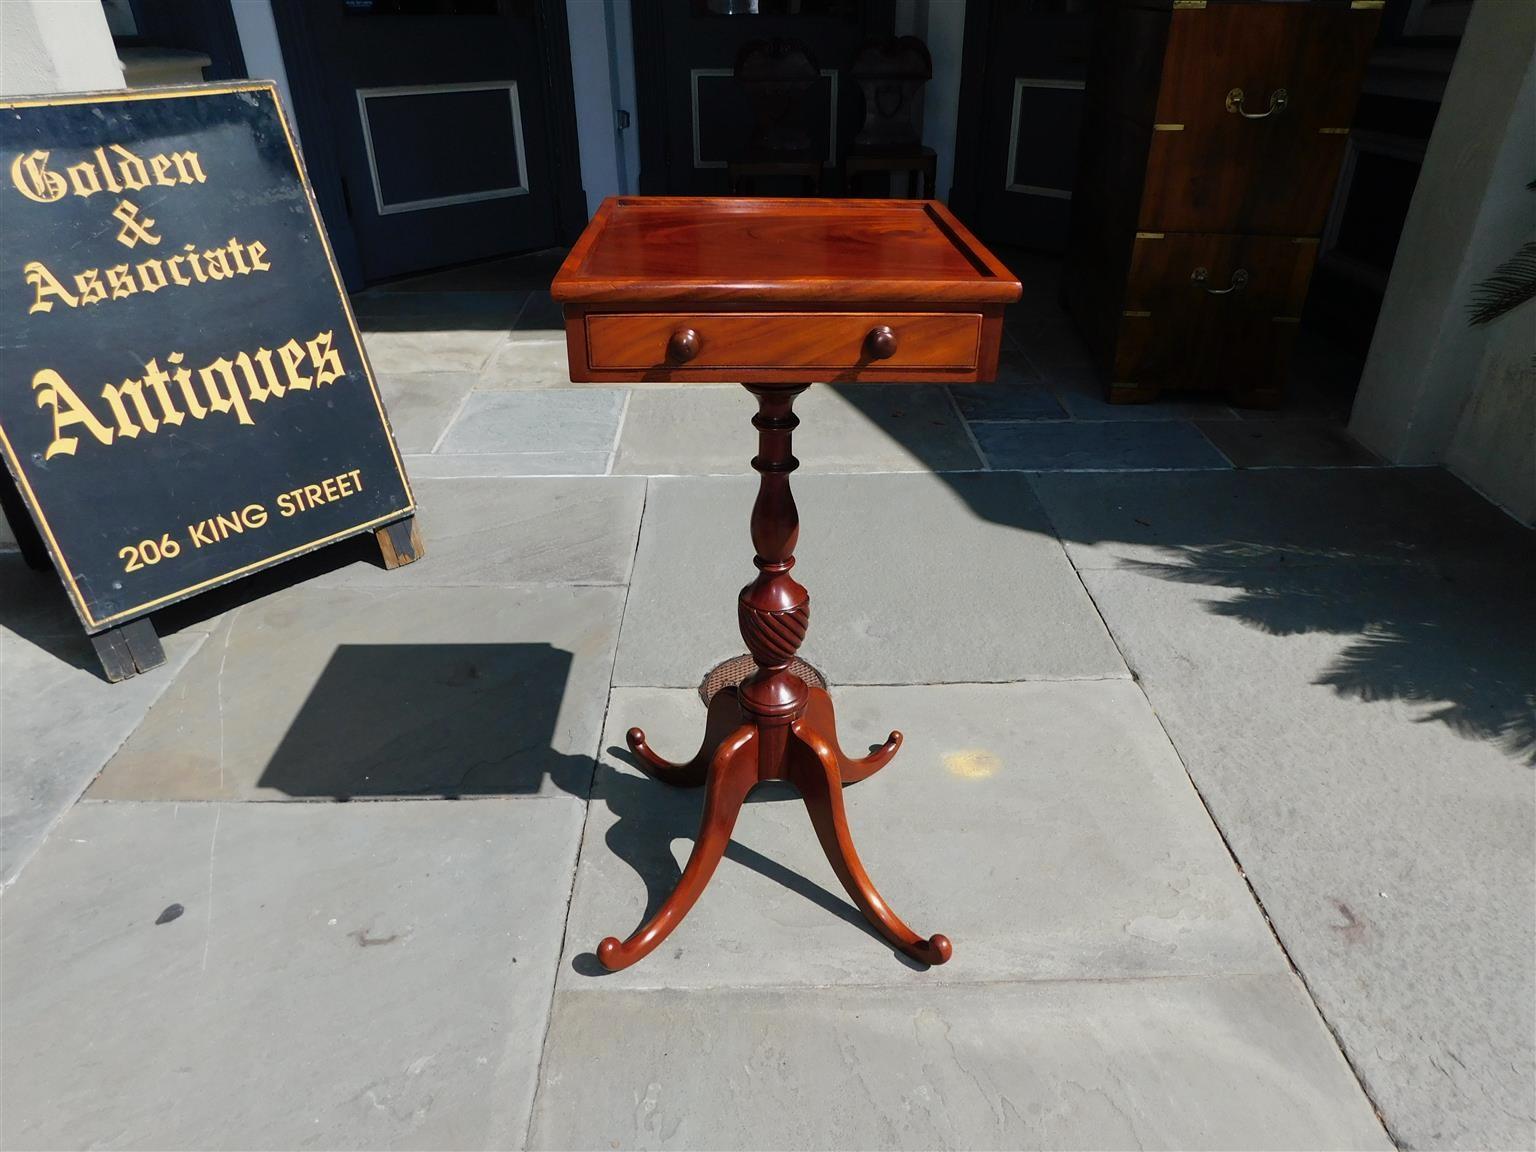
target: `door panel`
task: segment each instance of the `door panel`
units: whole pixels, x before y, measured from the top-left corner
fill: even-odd
[[[955,173],[963,218],[986,242],[1062,252],[1066,246],[1084,110],[1091,7],[1085,0],[969,0],[988,6],[985,20],[968,22],[966,60],[981,63],[985,77],[977,91],[978,108],[962,108],[962,116],[978,116],[974,171]],[[970,42],[973,32],[986,38],[979,48]]]
[[[633,0],[637,83],[640,87],[644,192],[677,195],[723,195],[729,193],[726,157],[753,125],[749,108],[733,77],[735,58],[742,45],[754,40],[787,39],[803,41],[816,61],[824,79],[811,95],[809,105],[815,148],[827,157],[824,177],[829,177],[864,120],[861,97],[847,70],[866,39],[891,35],[894,24],[894,0],[764,0],[754,5],[723,0]],[[755,182],[760,195],[795,194],[800,190],[799,180],[786,180],[780,187],[764,177]]]
[[[556,190],[550,145],[547,100],[533,0],[454,0],[446,3],[405,0],[326,0],[306,6],[305,16],[326,81],[326,106],[333,128],[346,203],[367,281],[553,245],[557,241]]]

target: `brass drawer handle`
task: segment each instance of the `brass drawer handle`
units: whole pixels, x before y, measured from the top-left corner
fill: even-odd
[[[688,362],[695,358],[700,350],[701,340],[695,329],[685,328],[674,331],[668,340],[667,349],[668,359],[677,362]]]
[[[866,346],[872,359],[887,359],[895,355],[898,344],[896,335],[893,329],[887,325],[881,325],[871,330],[866,337]]]
[[[1208,287],[1209,279],[1209,271],[1204,267],[1197,267],[1192,273],[1190,282],[1193,287],[1202,288],[1207,294],[1216,295],[1225,295],[1239,291],[1245,287],[1249,279],[1249,275],[1245,269],[1240,268],[1234,271],[1229,286],[1223,289],[1215,289]]]
[[[1228,112],[1234,113],[1248,120],[1258,120],[1267,118],[1283,110],[1288,105],[1288,94],[1286,89],[1280,87],[1271,93],[1267,110],[1263,112],[1253,113],[1245,111],[1244,106],[1245,95],[1242,88],[1232,88],[1225,98],[1225,107]]]

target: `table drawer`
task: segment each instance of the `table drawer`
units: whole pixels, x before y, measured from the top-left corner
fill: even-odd
[[[742,313],[599,313],[586,316],[586,342],[589,367],[596,370],[646,370],[659,368],[718,369],[815,369],[842,370],[866,367],[893,368],[974,369],[979,362],[982,316],[971,313],[778,312]]]

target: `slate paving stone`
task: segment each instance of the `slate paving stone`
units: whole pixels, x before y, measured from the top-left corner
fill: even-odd
[[[1130,422],[1163,421],[1185,419],[1233,419],[1237,412],[1218,397],[1207,394],[1170,391],[1149,403],[1110,403],[1102,374],[1085,358],[1058,363],[1035,363],[1041,378],[1057,397],[1072,419],[1080,420]]]
[[[406,469],[413,480],[448,479],[504,479],[538,477],[602,477],[608,475],[613,455],[610,450],[596,451],[563,451],[520,453],[459,453],[407,456],[405,460]]]
[[[472,394],[438,447],[438,454],[491,454],[535,456],[540,454],[611,453],[617,440],[628,391],[620,388],[574,388],[537,391],[485,391]]]
[[[385,373],[378,376],[377,381],[400,453],[426,453],[431,452],[475,385],[476,377],[473,373]]]
[[[564,332],[563,307],[555,302],[546,287],[531,291],[513,327],[512,340],[559,338]]]
[[[1341,426],[1330,420],[1200,420],[1196,425],[1238,468],[1285,467],[1356,467],[1381,466],[1379,458],[1355,442]]]
[[[503,330],[509,329],[523,310],[529,293],[525,290],[472,292],[422,291],[401,291],[383,288],[370,290],[351,297],[356,318],[365,329],[373,322],[409,317],[421,320],[448,320],[465,319],[468,329],[498,327]]]
[[[1231,463],[1189,422],[1174,420],[1152,422],[1101,421],[986,423],[973,424],[973,433],[990,466],[995,469],[1095,471],[1118,470],[1229,468]]]
[[[1437,468],[1294,471],[1249,471],[1116,475],[1036,475],[1030,479],[1075,565],[1080,569],[1174,563],[1207,569],[1413,563],[1445,569],[1461,563],[1536,564],[1536,538],[1448,472]]]
[[[18,556],[0,557],[0,886],[12,882],[32,857],[50,829],[73,804],[206,639],[204,632],[192,630],[162,638],[168,662],[158,668],[113,685],[105,680],[92,647],[52,573],[35,573],[26,569]]]
[[[1290,975],[1152,981],[1039,983],[923,989],[854,988],[558,993],[529,1140],[540,1148],[773,1148],[1388,1149],[1392,1148],[1304,993]]]
[[[168,800],[289,799],[497,795],[587,795],[624,594],[622,588],[519,586],[365,590],[297,587],[251,603],[228,616],[104,770],[87,795],[99,799]]]
[[[500,319],[488,317],[466,317],[458,327],[441,327],[442,321],[409,316],[373,320],[360,326],[368,359],[376,374],[397,373],[476,373],[486,366],[497,349],[507,339],[507,327]]]
[[[429,293],[438,292],[452,294],[483,293],[546,289],[566,255],[566,248],[550,248],[514,256],[453,267],[396,281],[371,291],[383,293]]]
[[[1038,372],[1022,354],[1005,349],[1000,358],[998,373],[994,380],[982,383],[949,386],[949,390],[963,416],[969,421],[986,420],[1037,420],[1066,419],[1066,413],[1053,394],[1045,386]]]
[[[373,556],[315,578],[311,586],[375,587],[386,590],[409,586],[540,584],[625,584],[629,578],[645,495],[645,479],[633,477],[557,479],[418,479],[413,486],[418,504],[417,519],[426,550],[422,560],[388,571]]]
[[[484,389],[497,390],[572,388],[567,349],[563,339],[537,340],[519,340],[503,344],[487,365],[479,379],[479,386]]]
[[[949,935],[956,951],[948,964],[927,970],[895,954],[854,908],[825,858],[802,803],[789,787],[760,787],[736,826],[732,846],[699,903],[660,948],[638,965],[594,980],[596,946],[605,935],[628,936],[674,887],[698,830],[703,790],[670,788],[640,774],[624,746],[624,732],[639,725],[660,754],[686,760],[700,744],[705,712],[696,692],[684,689],[616,689],[612,696],[569,921],[561,985],[572,988],[684,988],[898,984],[914,986],[1023,979],[1109,979],[1221,972],[1285,972],[1285,962],[1140,689],[1127,680],[989,685],[834,688],[843,749],[856,756],[900,727],[906,742],[882,772],[845,790],[848,819],[862,859],[881,894],[914,931]]]
[[[877,476],[797,476],[794,483],[802,524],[795,575],[811,593],[811,625],[802,654],[838,684],[962,682],[1124,676],[1123,664],[1022,475],[915,473]],[[756,477],[651,479],[615,671],[614,684],[695,687],[713,664],[743,652],[736,616],[736,593],[753,575],[748,524]]]
[[[803,424],[796,430],[794,447],[803,473],[977,470],[982,465],[955,410],[940,385],[821,385],[817,384],[796,399],[795,409]],[[633,392],[613,472],[652,475],[729,475],[750,473],[758,436],[750,421],[757,410],[757,400],[738,385],[693,385]]]
[[[1452,577],[1423,565],[1332,564],[1298,568],[1145,568],[1084,572],[1084,579],[1299,970],[1401,1147],[1512,1148],[1536,1146],[1536,983],[1531,947],[1536,925],[1536,816],[1532,783],[1536,752],[1531,693],[1536,680],[1536,563],[1461,565]],[[1297,495],[1314,516],[1320,504]]]
[[[82,804],[71,811],[36,863],[7,894],[3,933],[3,1144],[11,1148],[520,1148],[529,1116],[582,809],[576,799],[330,804]]]

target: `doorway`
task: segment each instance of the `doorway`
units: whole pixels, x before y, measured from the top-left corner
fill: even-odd
[[[811,95],[808,112],[815,150],[824,157],[823,189],[836,187],[832,177],[842,153],[863,122],[862,102],[846,71],[865,40],[890,36],[894,26],[894,0],[632,0],[641,159],[639,187],[642,194],[723,195],[728,193],[727,159],[737,139],[752,126],[752,113],[732,74],[738,50],[751,40],[796,39],[809,49],[821,72],[821,82]],[[764,195],[798,191],[794,180],[781,187],[762,186]]]
[[[274,0],[273,9],[312,181],[341,263],[358,285],[568,242],[585,222],[585,198],[580,182],[564,0]]]
[[[1093,0],[972,0],[967,4],[955,174],[950,206],[987,243],[1054,253],[1065,252],[1084,107]]]

